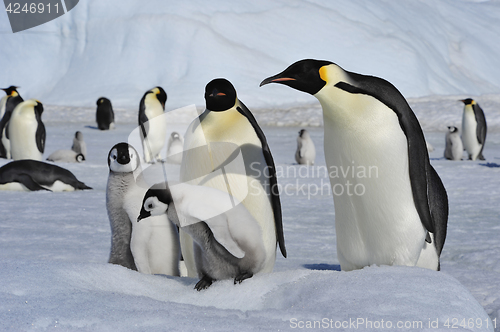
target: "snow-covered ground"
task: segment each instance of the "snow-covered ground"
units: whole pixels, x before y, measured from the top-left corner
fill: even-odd
[[[278,257],[273,274],[255,276],[236,286],[230,280],[218,282],[205,291],[198,292],[193,289],[196,279],[146,275],[106,263],[110,246],[110,232],[105,203],[105,191],[108,172],[107,153],[116,142],[126,141],[135,127],[136,110],[122,110],[115,130],[104,132],[94,129],[95,109],[47,107],[45,112],[47,131],[46,156],[56,149],[70,148],[74,131],[82,131],[88,147],[88,159],[82,164],[62,164],[94,190],[66,193],[31,192],[0,192],[1,219],[0,228],[0,294],[0,330],[44,330],[57,327],[66,330],[104,331],[109,330],[218,330],[222,331],[289,330],[311,326],[344,330],[380,330],[386,328],[415,330],[435,330],[436,322],[441,330],[448,330],[455,326],[464,330],[491,331],[500,319],[500,229],[497,218],[500,214],[498,180],[500,173],[500,133],[489,133],[484,154],[488,161],[443,161],[444,131],[426,131],[426,138],[436,149],[430,156],[448,191],[450,202],[449,230],[441,261],[442,272],[406,267],[369,267],[359,271],[341,272],[336,255],[333,201],[327,179],[318,169],[325,164],[322,146],[323,128],[308,127],[318,151],[316,166],[309,168],[293,165],[298,126],[264,127],[280,175],[279,182],[286,191],[282,196],[284,226],[288,258]],[[448,104],[440,98],[413,101],[414,109],[421,107],[420,118],[431,123],[432,111],[424,112],[426,103],[440,105],[443,113],[461,112],[453,97]],[[261,110],[258,121],[273,122],[277,115]],[[186,125],[172,124],[171,129],[179,130]],[[491,122],[498,121],[499,116],[491,115]]]

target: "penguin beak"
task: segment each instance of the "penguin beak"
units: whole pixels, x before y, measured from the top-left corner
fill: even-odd
[[[147,218],[151,216],[151,213],[147,211],[143,208],[142,208],[140,212],[140,214],[137,219],[137,223],[138,222],[143,219]]]
[[[260,83],[260,87],[262,87],[264,85],[271,83],[281,83],[289,81],[294,81],[297,79],[286,77],[280,77],[281,74],[280,74],[267,78]]]

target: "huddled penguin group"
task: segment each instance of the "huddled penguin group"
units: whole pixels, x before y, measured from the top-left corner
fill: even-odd
[[[278,250],[286,258],[283,216],[275,162],[264,132],[251,112],[240,99],[233,84],[225,78],[217,78],[207,83],[204,93],[206,109],[192,121],[185,132],[168,132],[165,114],[166,92],[160,85],[146,91],[139,102],[138,123],[140,141],[135,148],[130,142],[113,143],[107,157],[109,171],[106,188],[106,207],[111,230],[111,247],[108,262],[144,273],[199,278],[194,288],[200,292],[218,280],[231,279],[237,284],[259,273],[271,273],[274,267]],[[338,167],[348,168],[354,164],[377,167],[377,177],[359,178],[349,172],[340,177],[330,177],[331,188],[348,183],[364,187],[363,195],[334,194],[336,241],[338,258],[342,270],[349,271],[372,265],[401,265],[440,270],[440,256],[446,239],[448,216],[448,196],[442,181],[430,162],[428,146],[417,118],[406,100],[396,87],[384,79],[350,72],[330,61],[306,59],[294,63],[280,73],[264,79],[259,86],[276,83],[313,95],[322,106],[324,126],[324,150],[327,169]],[[6,95],[0,102],[0,156],[15,160],[0,168],[0,189],[23,190],[72,190],[91,189],[64,168],[40,161],[44,152],[46,134],[42,119],[43,105],[36,99],[23,100],[14,86],[4,89]],[[462,160],[464,148],[471,160],[482,159],[486,135],[485,112],[470,98],[465,100],[461,131],[455,126],[448,127],[444,157],[451,160]],[[76,131],[70,150],[55,150],[46,160],[55,162],[83,162],[88,155],[82,132]],[[299,165],[314,166],[316,157],[315,144],[306,128],[298,132],[295,160]],[[115,117],[110,99],[102,97],[97,100],[96,119],[98,129],[103,131],[115,128]],[[177,168],[179,182],[168,181],[166,167]],[[147,174],[154,171],[164,176],[153,181]],[[180,270],[181,260],[185,264],[186,272]]]

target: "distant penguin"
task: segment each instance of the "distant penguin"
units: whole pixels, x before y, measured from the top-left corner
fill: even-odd
[[[0,101],[0,119],[2,118],[5,112],[6,108],[7,99],[12,96],[12,95],[14,91],[17,92],[17,90],[15,89],[19,88],[15,86],[11,86],[8,88],[4,88],[0,89],[3,90],[6,94]]]
[[[83,138],[83,134],[79,131],[76,131],[75,136],[73,139],[73,143],[71,149],[73,151],[77,153],[78,154],[82,154],[86,159],[87,153],[87,149],[86,144]]]
[[[104,97],[102,97],[97,100],[96,119],[98,129],[103,130],[115,129],[114,114],[112,105],[110,100]]]
[[[298,164],[305,165],[314,165],[316,153],[314,144],[309,134],[306,129],[301,129],[297,138],[297,149],[295,155],[295,159]]]
[[[227,79],[217,78],[207,84],[205,90],[206,110],[189,125],[184,138],[185,146],[181,167],[180,180],[192,184],[201,184],[230,193],[242,203],[258,223],[261,229],[266,255],[263,272],[272,272],[275,262],[278,243],[282,254],[286,258],[286,252],[283,232],[281,206],[274,161],[265,136],[251,112],[238,98],[234,87]],[[192,240],[181,231],[181,243],[182,253],[190,276],[196,275],[194,264]],[[231,161],[241,155],[243,170],[231,168]]]
[[[0,168],[0,190],[34,191],[41,190],[54,191],[56,192],[92,189],[79,180],[69,171],[58,166],[43,162],[29,159],[10,162]]]
[[[462,137],[463,145],[469,156],[469,160],[485,160],[485,159],[482,153],[484,147],[487,131],[487,127],[484,113],[480,106],[472,98],[461,100],[464,104],[464,108],[462,122]]]
[[[7,131],[8,124],[10,120],[12,112],[19,103],[23,102],[23,99],[16,90],[19,87],[11,86],[9,88],[3,89],[8,95],[1,99],[5,101],[5,107],[3,111],[3,115],[0,121],[0,158],[11,159],[11,155],[10,142]]]
[[[177,164],[181,164],[182,160],[183,147],[184,141],[183,137],[178,133],[176,132],[172,132],[169,138],[167,148],[167,161],[168,163]]]
[[[446,133],[445,140],[446,145],[445,146],[444,157],[449,160],[462,160],[463,154],[463,146],[461,138],[459,132],[458,128],[454,126],[448,126],[448,132]]]
[[[332,189],[342,194],[333,195],[334,200],[338,258],[342,269],[347,271],[373,265],[407,265],[439,270],[439,258],[445,241],[448,215],[448,204],[446,191],[438,175],[430,163],[423,133],[416,117],[405,99],[395,87],[384,79],[348,72],[332,62],[308,59],[296,62],[280,73],[265,80],[260,84],[279,83],[315,96],[322,106],[324,123],[324,143],[326,163],[329,170],[333,167],[349,168],[359,164],[366,168],[375,167],[377,171],[369,176],[360,176],[354,173],[330,177]],[[352,190],[349,194],[349,184]]]
[[[209,287],[214,280],[234,279],[234,284],[239,283],[259,272],[263,269],[266,258],[266,252],[262,236],[262,230],[260,226],[244,205],[237,201],[233,205],[227,193],[213,188],[182,183],[169,187],[165,184],[154,186],[145,193],[142,207],[137,222],[152,216],[167,213],[169,220],[175,224],[192,237],[194,241],[195,262],[200,280],[195,287],[198,291]]]
[[[159,117],[164,114],[164,113],[167,96],[163,88],[158,86],[146,92],[140,101],[138,122],[141,129],[141,139],[143,144],[144,156],[145,162],[153,163],[157,160],[161,160],[161,156],[160,154],[165,144],[167,131],[167,126],[164,117]]]
[[[60,149],[62,150],[57,150],[50,154],[46,159],[46,160],[56,162],[76,163],[80,163],[84,161],[85,161],[85,159],[84,155],[80,153],[76,153],[75,151],[71,150],[66,150]]]
[[[12,159],[17,160],[26,159],[41,160],[44,151],[46,134],[44,125],[41,119],[41,115],[43,111],[43,107],[42,103],[34,99],[30,99],[17,105],[13,112],[7,128],[7,134],[10,140],[11,150],[11,155]]]
[[[140,159],[136,150],[130,145],[126,143],[118,143],[110,151],[108,155],[108,165],[110,170],[108,180],[106,198],[107,209],[112,233],[111,247],[109,263],[121,265],[130,269],[137,270],[142,273],[153,274],[179,275],[179,268],[180,250],[177,229],[168,219],[165,215],[152,217],[140,224],[136,221],[141,209],[142,200],[149,186],[140,173]]]

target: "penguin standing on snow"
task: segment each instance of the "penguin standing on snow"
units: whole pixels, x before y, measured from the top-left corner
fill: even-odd
[[[314,165],[316,153],[314,144],[309,134],[306,129],[301,129],[297,138],[297,149],[295,155],[295,159],[298,164],[303,165]]]
[[[149,186],[140,173],[140,159],[136,150],[130,145],[126,143],[118,143],[110,151],[108,155],[109,174],[106,195],[106,203],[112,234],[111,248],[109,263],[116,264],[147,274],[161,274],[179,276],[179,268],[180,252],[177,228],[167,219],[166,215],[154,216],[139,224],[136,221],[141,209],[142,200]]]
[[[97,100],[96,119],[98,129],[103,130],[115,129],[114,114],[111,102],[110,100],[104,97],[102,97]]]
[[[10,162],[0,168],[0,190],[33,191],[43,190],[60,192],[64,191],[68,191],[92,189],[79,180],[69,171],[58,166],[43,162],[29,159]]]
[[[3,115],[0,121],[0,158],[11,159],[10,146],[10,141],[7,134],[7,129],[10,119],[12,112],[19,103],[23,102],[23,99],[16,90],[19,87],[11,86],[9,88],[3,89],[8,95],[1,99],[5,102],[5,106],[2,111]]]
[[[380,78],[348,72],[332,62],[308,59],[296,62],[279,74],[266,79],[260,84],[280,83],[315,96],[320,101],[323,110],[325,155],[328,168],[358,165],[372,169],[373,173],[359,177],[354,172],[343,177],[330,177],[332,189],[339,194],[334,195],[338,258],[342,269],[347,271],[371,265],[401,265],[416,266],[439,270],[439,259],[446,235],[448,211],[448,204],[446,191],[438,175],[430,163],[422,130],[415,115],[403,96],[392,84]],[[349,185],[354,192],[348,193]]]
[[[176,132],[172,132],[169,138],[167,148],[167,162],[174,164],[181,164],[182,160],[182,157],[184,141],[183,137],[178,133]]]
[[[445,148],[444,157],[449,160],[462,160],[463,152],[463,146],[461,138],[457,127],[453,126],[448,126],[448,131],[445,137],[445,144],[446,142]]]
[[[71,149],[73,151],[77,153],[78,154],[82,154],[86,159],[87,153],[87,149],[86,144],[83,138],[83,134],[79,131],[76,131],[75,136],[73,139],[73,143]]]
[[[470,160],[485,160],[485,159],[482,153],[486,139],[487,127],[484,113],[480,106],[472,98],[461,100],[464,104],[464,108],[462,122],[462,139],[464,147],[468,154]]]
[[[167,125],[163,116],[161,117],[164,113],[167,96],[163,88],[158,86],[146,92],[140,101],[138,122],[141,129],[141,139],[143,143],[144,157],[145,162],[154,162],[161,159],[160,153],[165,144],[167,131]]]
[[[169,188],[167,184],[163,183],[148,190],[144,197],[142,207],[137,220],[138,222],[151,216],[166,214],[170,220],[193,238],[194,244],[195,262],[200,280],[195,287],[198,291],[209,287],[213,281],[233,278],[235,284],[251,277],[262,270],[266,257],[261,228],[257,222],[243,204],[237,201],[227,193],[210,187],[192,185],[183,183],[174,185]]]
[[[43,107],[42,103],[34,99],[30,99],[17,105],[12,114],[7,129],[7,135],[10,140],[11,150],[11,157],[15,160],[25,159],[42,160],[42,156],[44,152],[46,134],[44,125],[41,119],[43,111]]]
[[[278,243],[282,254],[286,258],[286,253],[283,233],[281,207],[274,161],[265,136],[251,112],[238,98],[234,87],[227,79],[217,78],[208,83],[205,89],[206,110],[190,124],[185,135],[184,151],[179,180],[193,184],[201,184],[229,193],[242,203],[259,224],[266,255],[262,272],[271,272],[275,262],[277,245]],[[194,260],[192,240],[181,230],[181,246],[189,277],[197,276]],[[242,155],[241,167],[233,168],[232,160],[236,160]]]

